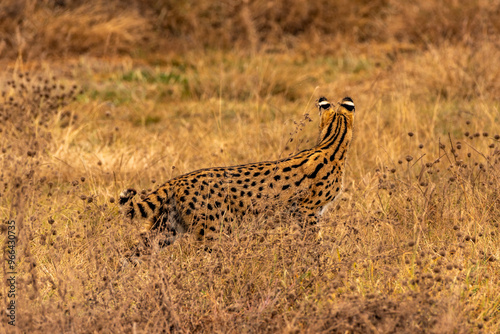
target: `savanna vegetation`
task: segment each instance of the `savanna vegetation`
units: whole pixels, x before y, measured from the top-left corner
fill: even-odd
[[[500,333],[500,0],[397,1],[393,0],[194,1],[2,0],[0,4],[0,206],[4,276],[9,278],[9,226],[14,222],[16,237],[15,254],[15,327],[5,313],[0,320],[2,332],[148,333],[179,332],[480,333]],[[355,136],[349,152],[343,198],[322,217],[319,236],[313,239],[285,215],[245,217],[211,245],[211,252],[187,235],[164,249],[153,248],[133,264],[125,256],[138,237],[139,224],[122,219],[117,202],[119,192],[130,186],[147,192],[172,177],[200,168],[276,159],[313,145],[317,139],[318,115],[313,101],[323,95],[336,102],[349,95],[356,103]],[[10,301],[10,282],[4,279],[0,295],[4,311]]]

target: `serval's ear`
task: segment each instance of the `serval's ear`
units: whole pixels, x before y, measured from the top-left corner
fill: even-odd
[[[352,99],[349,97],[344,97],[340,105],[342,107],[351,112],[354,112],[355,110],[355,106]]]
[[[316,104],[319,110],[320,114],[325,110],[329,109],[331,107],[331,103],[324,97],[320,97],[317,101],[317,103]]]

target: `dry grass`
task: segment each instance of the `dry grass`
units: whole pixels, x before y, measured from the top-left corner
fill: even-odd
[[[292,49],[308,54],[339,54],[338,44],[344,44],[343,50],[347,49],[356,50],[360,47],[381,49],[385,52],[423,48],[445,42],[474,44],[485,39],[495,39],[500,33],[500,0],[459,1],[455,0],[402,2],[395,0],[317,0],[267,1],[261,0],[239,1],[204,1],[146,0],[142,1],[24,0],[4,0],[0,5],[0,55],[11,57],[22,55],[24,59],[63,58],[83,52],[97,56],[120,54],[136,56],[153,52],[169,53],[173,52],[219,48],[227,50],[239,49],[249,51],[281,52]]]
[[[18,332],[244,332],[459,333],[500,331],[500,109],[500,50],[494,1],[448,2],[446,7],[433,0],[403,7],[394,1],[338,3],[337,7],[296,1],[288,8],[275,1],[269,9],[257,0],[241,6],[225,5],[217,12],[210,1],[201,5],[146,1],[130,9],[117,2],[92,6],[76,1],[65,1],[64,7],[27,0],[24,7],[15,7],[15,2],[2,2],[16,24],[0,26],[2,33],[18,30],[18,45],[11,35],[3,38],[8,70],[1,76],[0,119],[0,216],[15,220],[18,228],[17,325]],[[311,102],[322,94],[334,100],[350,95],[356,103],[355,138],[350,150],[343,197],[321,222],[321,239],[306,237],[286,215],[247,217],[213,244],[211,254],[187,236],[166,249],[155,249],[136,266],[123,265],[122,258],[137,236],[137,226],[121,219],[115,198],[127,186],[150,190],[169,178],[198,168],[280,158],[313,144],[317,137],[317,115]],[[46,29],[28,30],[29,25],[50,19]],[[139,52],[146,42],[157,45],[157,51]],[[96,29],[70,29],[98,21]],[[207,42],[191,48],[186,37]],[[216,51],[212,48],[239,45],[237,49]],[[339,44],[321,45],[322,37]],[[5,289],[0,290],[2,300],[8,301]],[[158,34],[170,36],[159,41]]]

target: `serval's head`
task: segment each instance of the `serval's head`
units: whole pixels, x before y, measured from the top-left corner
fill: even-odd
[[[344,120],[347,128],[352,129],[353,122],[355,109],[355,106],[352,99],[349,97],[345,97],[339,104],[335,109],[335,106],[324,97],[320,97],[316,104],[319,110],[320,118],[320,122],[319,126],[320,130],[320,142],[326,137],[324,136],[329,136],[337,127],[337,123]]]

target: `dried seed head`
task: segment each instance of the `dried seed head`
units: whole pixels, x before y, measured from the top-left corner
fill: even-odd
[[[414,133],[412,132],[408,132],[408,136],[411,137],[415,136],[414,135]]]
[[[406,161],[409,162],[413,160],[413,157],[411,155],[407,155],[406,157]]]

